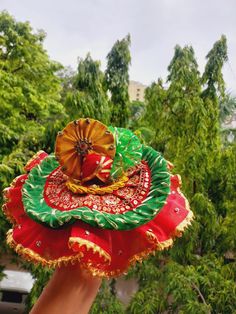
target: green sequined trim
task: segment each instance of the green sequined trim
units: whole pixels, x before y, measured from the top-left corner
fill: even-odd
[[[23,202],[25,210],[28,216],[37,222],[45,224],[52,228],[58,228],[67,223],[72,223],[77,220],[81,220],[95,227],[98,227],[106,229],[125,230],[129,230],[145,224],[154,218],[164,205],[167,197],[170,191],[170,175],[167,169],[167,163],[160,153],[147,146],[143,146],[143,150],[142,159],[147,161],[148,164],[151,171],[151,186],[150,191],[145,201],[132,211],[128,211],[121,214],[110,214],[105,212],[101,212],[87,207],[80,207],[72,210],[62,211],[49,207],[44,200],[44,189],[47,178],[52,171],[59,166],[58,162],[55,159],[54,155],[50,155],[43,160],[41,164],[32,169],[27,180],[23,186]]]

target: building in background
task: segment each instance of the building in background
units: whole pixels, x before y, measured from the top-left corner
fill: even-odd
[[[130,80],[128,89],[130,101],[144,101],[144,98],[145,90],[147,86],[139,82],[135,81],[131,81]]]
[[[234,111],[232,115],[227,119],[226,120],[222,125],[222,126],[224,130],[224,135],[228,142],[232,143],[236,141],[236,111]]]
[[[8,254],[3,254],[0,258],[0,264],[6,268],[3,271],[4,276],[2,280],[0,280],[0,313],[5,314],[24,314],[26,309],[25,301],[35,281],[29,272],[21,268],[17,264],[13,263],[14,258],[15,259],[14,255]]]

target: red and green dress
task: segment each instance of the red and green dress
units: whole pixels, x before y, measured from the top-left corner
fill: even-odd
[[[187,200],[180,191],[181,183],[180,176],[171,174],[171,165],[164,159],[162,155],[150,147],[141,144],[138,139],[130,130],[119,128],[107,127],[98,121],[86,118],[77,120],[68,124],[57,136],[55,148],[55,154],[49,155],[41,150],[25,166],[26,173],[16,178],[12,183],[10,187],[4,190],[5,203],[3,207],[3,211],[14,226],[7,234],[7,241],[10,246],[25,259],[45,266],[54,267],[69,263],[78,264],[96,276],[107,277],[117,276],[126,272],[131,265],[147,257],[150,253],[170,247],[173,243],[174,238],[181,235],[185,227],[189,225],[193,216]]]

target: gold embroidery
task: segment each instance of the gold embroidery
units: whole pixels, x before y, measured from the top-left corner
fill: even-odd
[[[157,245],[156,249],[158,250],[162,250],[168,248],[172,246],[175,238],[177,237],[181,237],[184,231],[191,223],[194,217],[193,213],[186,205],[186,209],[188,210],[188,213],[186,217],[175,229],[171,236],[173,236],[171,238],[165,241],[161,242],[159,242],[155,234],[150,229],[146,231],[146,236],[149,242],[154,244],[157,243]],[[188,202],[186,198],[184,197],[186,202]]]
[[[32,162],[38,158],[42,153],[46,153],[42,150],[38,151],[36,154],[35,153],[29,161],[28,161],[24,167],[24,170],[26,170]]]
[[[2,206],[2,210],[8,221],[14,225],[18,224],[17,223],[14,217],[11,213],[7,206],[7,204],[3,204]]]
[[[25,248],[20,244],[17,243],[13,238],[13,231],[11,228],[7,233],[7,244],[12,248],[20,255],[27,260],[35,263],[39,263],[44,266],[51,267],[66,265],[70,262],[73,264],[76,262],[80,261],[81,257],[83,257],[83,253],[81,252],[75,255],[71,256],[63,256],[57,259],[53,260],[47,260],[32,250],[27,248]]]
[[[97,186],[83,186],[73,180],[69,179],[66,183],[66,185],[70,191],[71,190],[73,193],[78,194],[91,194],[95,195],[95,194],[99,195],[110,194],[114,191],[119,189],[125,186],[126,182],[130,179],[125,175],[124,175],[118,180],[120,181],[115,182],[108,186],[101,187]]]
[[[90,241],[79,237],[70,237],[69,240],[69,247],[73,249],[73,244],[75,244],[75,243],[79,245],[79,247],[84,246],[85,246],[87,250],[91,250],[90,249],[96,254],[97,252],[101,258],[102,257],[107,261],[110,263],[111,261],[111,256],[104,250],[101,247]]]
[[[93,276],[110,278],[119,276],[126,273],[131,266],[138,262],[142,262],[142,260],[147,258],[151,253],[155,253],[155,251],[170,248],[173,244],[173,239],[171,238],[163,242],[159,242],[152,247],[145,250],[135,255],[130,258],[125,269],[107,270],[101,270],[97,264],[97,267],[93,266],[91,262],[85,263],[82,262],[81,259],[83,257],[83,253],[81,252],[76,255],[70,256],[66,256],[59,258],[55,260],[47,260],[42,257],[38,254],[28,248],[24,248],[21,244],[17,244],[14,240],[12,234],[13,230],[9,230],[7,234],[7,243],[19,254],[26,259],[35,263],[39,263],[45,266],[52,268],[56,267],[60,267],[69,263],[73,264],[79,263],[80,267],[88,271]],[[193,217],[193,214],[190,210],[187,216],[184,221],[180,223],[175,230],[174,235],[178,234],[179,231],[183,231],[190,223]],[[154,239],[155,235],[150,236]],[[147,231],[150,233],[152,231]]]

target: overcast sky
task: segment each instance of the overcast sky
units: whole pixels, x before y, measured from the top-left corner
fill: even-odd
[[[173,55],[175,45],[192,45],[201,71],[205,68],[205,56],[222,34],[226,34],[228,41],[228,50],[229,60],[224,68],[225,79],[229,90],[236,94],[236,0],[207,0],[203,1],[191,0],[66,0],[0,0],[0,10],[6,10],[20,21],[28,20],[35,29],[45,29],[47,36],[44,45],[52,59],[60,62],[65,66],[70,65],[76,69],[77,58],[85,56],[87,52],[91,52],[92,58],[101,60],[103,69],[105,69],[106,61],[106,56],[117,39],[121,39],[130,32],[132,43],[131,47],[132,63],[130,71],[130,78],[148,85],[159,77],[166,78],[168,65]]]

